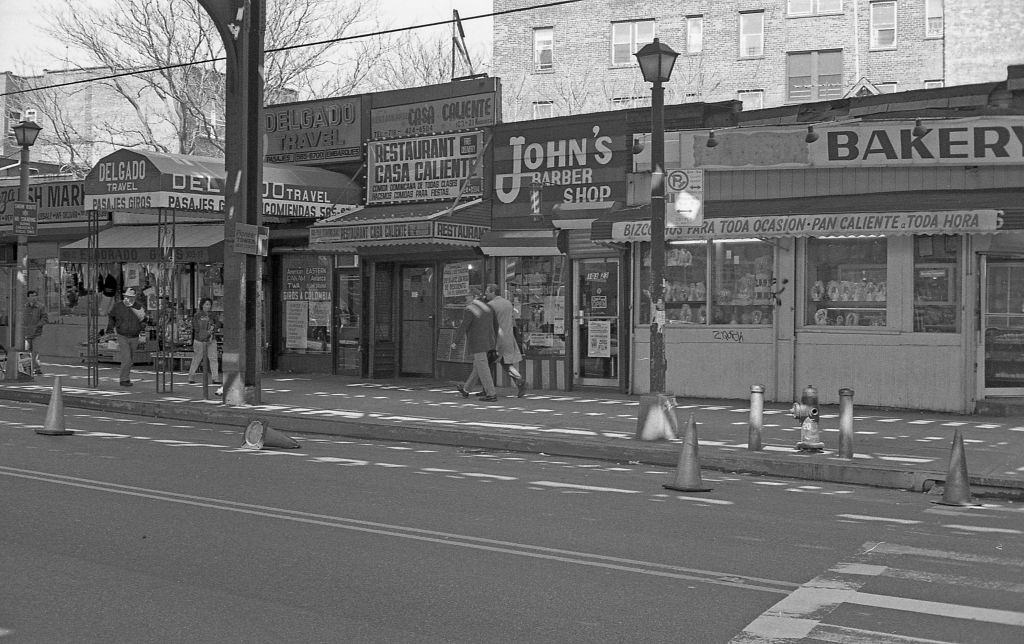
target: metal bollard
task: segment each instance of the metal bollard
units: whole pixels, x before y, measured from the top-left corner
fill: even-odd
[[[762,450],[763,409],[765,386],[763,384],[751,385],[751,395],[748,426],[748,450],[754,451],[758,451]]]
[[[853,402],[854,390],[850,388],[842,388],[838,391],[840,399],[839,422],[839,442],[838,455],[840,458],[853,459]]]

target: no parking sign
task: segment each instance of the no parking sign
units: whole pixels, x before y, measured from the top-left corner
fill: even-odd
[[[667,198],[674,206],[666,210],[666,226],[700,226],[703,222],[703,169],[688,168],[668,170],[666,174]]]

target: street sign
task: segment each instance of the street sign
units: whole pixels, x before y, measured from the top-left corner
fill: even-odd
[[[666,223],[670,226],[700,226],[703,222],[703,169],[688,168],[668,170],[666,177],[666,182],[669,200],[674,205],[667,209]]]
[[[13,233],[17,235],[36,235],[38,231],[38,212],[37,205],[32,202],[22,202],[20,201],[13,204]]]
[[[260,226],[241,223],[235,223],[234,248],[235,252],[245,254],[266,256],[268,252],[269,227],[264,226]]]

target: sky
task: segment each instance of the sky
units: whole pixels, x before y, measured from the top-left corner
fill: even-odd
[[[44,69],[63,69],[64,49],[60,43],[49,38],[42,32],[40,9],[59,4],[56,0],[0,0],[0,71],[13,71],[17,73],[37,73]],[[492,0],[379,0],[383,16],[394,28],[451,19],[453,9],[459,11],[470,50],[479,49],[490,50],[492,24],[490,19],[465,20],[469,17],[492,12]],[[76,0],[83,4],[95,4],[104,0]],[[309,40],[317,40],[312,33]]]

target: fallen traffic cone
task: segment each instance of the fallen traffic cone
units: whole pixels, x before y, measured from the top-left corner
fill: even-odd
[[[59,436],[68,435],[72,435],[73,432],[65,428],[64,414],[61,384],[61,376],[55,376],[50,402],[47,411],[44,426],[35,430],[36,434]]]
[[[704,487],[702,482],[699,464],[697,431],[693,413],[691,412],[684,432],[682,448],[680,453],[675,482],[670,485],[662,485],[667,489],[685,492],[706,492],[712,489]]]
[[[967,466],[964,451],[963,440],[959,429],[956,429],[954,435],[946,480],[943,494],[941,499],[932,501],[933,503],[954,506],[969,506],[974,505],[969,485]]]
[[[650,441],[665,439],[674,441],[678,435],[678,421],[676,411],[676,400],[673,394],[651,394],[641,397],[636,434],[636,439]]]
[[[244,433],[245,441],[243,448],[256,449],[270,448],[291,449],[295,449],[301,446],[293,439],[276,430],[270,428],[265,421],[255,419],[249,423]]]

